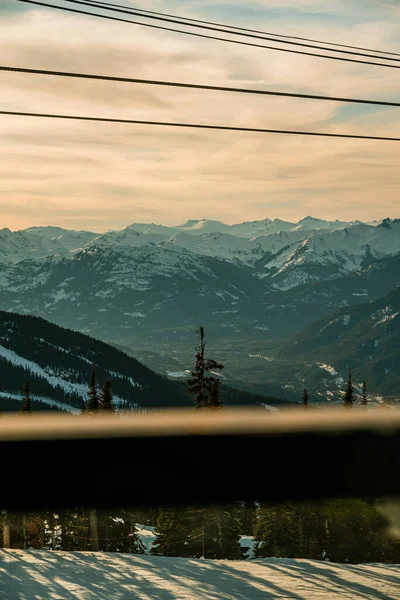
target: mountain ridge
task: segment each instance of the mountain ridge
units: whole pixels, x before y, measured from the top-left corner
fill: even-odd
[[[102,234],[49,227],[36,228],[28,233],[0,230],[0,310],[40,316],[62,326],[76,330],[136,352],[154,353],[159,356],[171,353],[171,348],[178,347],[185,360],[192,347],[195,328],[202,322],[209,331],[215,344],[226,345],[228,361],[237,356],[235,346],[248,345],[250,355],[269,355],[259,344],[290,339],[317,320],[327,318],[343,307],[370,301],[389,293],[400,283],[400,220],[387,218],[374,223],[335,221],[318,221],[306,216],[299,225],[272,219],[226,226],[229,232],[211,230],[222,227],[218,221],[191,220],[176,228],[166,228],[159,224],[148,234],[148,224],[133,224],[123,229]],[[236,371],[232,373],[232,382],[239,386],[247,367],[236,361]],[[264,380],[280,389],[287,383],[282,379]],[[168,372],[181,371],[169,366]],[[312,221],[316,229],[307,229]],[[282,230],[282,223],[286,223],[287,231]]]
[[[88,386],[93,366],[95,366],[100,385],[107,379],[112,380],[115,403],[119,406],[127,405],[134,409],[162,409],[166,407],[193,406],[193,401],[187,393],[185,382],[175,382],[155,372],[131,356],[113,346],[82,333],[58,326],[38,317],[0,311],[0,404],[3,410],[12,408],[17,409],[21,404],[23,383],[28,378],[31,382],[32,400],[39,408],[64,410],[79,414],[82,400],[87,398]],[[222,386],[221,397],[227,405],[243,404],[247,405],[284,404],[283,399],[252,394]]]

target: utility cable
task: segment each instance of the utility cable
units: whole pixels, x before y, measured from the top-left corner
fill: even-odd
[[[344,62],[400,69],[400,65],[382,63],[370,61],[364,61],[353,58],[347,58],[340,56],[333,56],[280,47],[270,46],[237,40],[224,38],[188,31],[147,23],[140,22],[113,16],[85,11],[38,1],[39,0],[17,0],[29,4],[48,7],[67,12],[84,15],[137,25],[164,31],[169,31],[204,39],[208,39],[246,46],[274,50],[287,53],[341,61]]]
[[[11,116],[18,116],[38,118],[59,119],[83,121],[128,124],[158,126],[167,127],[186,128],[240,132],[272,134],[278,134],[340,138],[371,140],[382,141],[400,141],[400,138],[394,137],[348,134],[340,134],[321,132],[315,132],[295,130],[286,130],[228,126],[213,125],[186,123],[180,123],[156,121],[144,120],[120,119],[112,118],[83,116],[41,113],[0,110],[0,115]]]
[[[192,22],[185,22],[179,17],[175,19],[157,16],[150,14],[145,14],[129,7],[125,9],[114,7],[110,4],[106,7],[101,5],[104,3],[98,3],[94,0],[64,0],[62,1],[83,6],[87,6],[119,13],[142,17],[143,18],[161,21],[169,23],[183,25],[200,29],[203,29],[221,33],[274,42],[320,50],[335,52],[369,58],[379,59],[379,57],[370,54],[355,52],[350,50],[332,49],[321,46],[312,45],[301,42],[279,40],[271,37],[257,35],[250,33],[236,33],[227,29],[214,27],[207,25],[203,25]],[[384,59],[397,62],[400,62],[400,58],[393,58],[384,56]]]
[[[154,80],[93,74],[36,69],[4,66],[0,66],[0,71],[50,76],[95,80],[127,83],[151,85],[215,91],[284,97],[349,103],[353,103],[395,107],[400,107],[400,102],[385,101],[318,95],[306,94],[268,90],[263,90],[210,85],[179,82],[175,82],[160,80]]]
[[[146,13],[155,15],[182,19],[182,20],[221,27],[264,35],[270,35],[283,38],[299,40],[328,45],[365,51],[396,56],[400,56],[400,53],[380,50],[344,44],[337,43],[290,35],[280,34],[241,27],[209,21],[196,19],[189,17],[184,17],[177,15],[152,11],[135,7],[129,7],[125,5],[120,5],[108,2],[104,2],[100,0],[89,0],[92,4],[103,5],[111,7],[138,11],[142,13]]]

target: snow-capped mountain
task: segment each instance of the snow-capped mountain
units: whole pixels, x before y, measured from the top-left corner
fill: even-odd
[[[172,235],[175,232],[184,232],[191,235],[196,235],[216,233],[223,233],[240,237],[250,238],[288,231],[335,230],[347,227],[360,221],[349,222],[333,221],[327,221],[308,216],[296,223],[277,219],[272,220],[268,218],[260,221],[246,222],[230,225],[224,223],[220,221],[204,219],[196,220],[189,220],[182,225],[174,226],[166,226],[154,224],[148,224],[134,223],[128,227],[140,233]]]
[[[371,389],[378,390],[383,394],[390,395],[396,394],[400,398],[400,286],[383,297],[371,302],[347,307],[329,316],[315,322],[282,347],[278,355],[295,359],[300,358],[308,363],[317,361],[333,377],[342,374],[342,380],[347,376],[347,369],[351,368],[355,381],[367,381]]]
[[[375,226],[359,223],[341,229],[330,231],[313,231],[298,242],[294,242],[281,249],[268,261],[263,261],[264,272],[263,277],[269,276],[273,282],[274,287],[281,289],[288,289],[312,281],[319,281],[344,275],[356,271],[367,261],[393,256],[400,253],[400,219],[395,220],[385,219],[380,225]]]
[[[312,315],[306,317],[299,305],[308,293],[305,286],[335,282],[336,289],[341,289],[340,281],[347,276],[363,272],[373,265],[400,255],[400,221],[385,219],[378,226],[363,223],[325,222],[308,217],[296,224],[268,220],[231,226],[214,221],[190,221],[182,226],[171,228],[133,225],[121,230],[99,234],[64,230],[52,227],[34,228],[19,232],[4,230],[0,236],[0,254],[3,258],[3,266],[0,276],[0,309],[31,313],[52,319],[61,325],[77,328],[107,340],[126,339],[139,332],[168,327],[186,327],[201,320],[233,334],[251,335],[284,326],[285,333],[292,306],[298,313],[298,324],[295,331],[308,324]],[[323,299],[324,292],[317,287],[306,304],[320,304],[322,311],[316,317],[341,306],[332,302],[332,294]],[[364,299],[363,290],[353,286],[352,294],[333,294],[347,304],[376,298],[370,290]],[[303,225],[311,226],[315,221],[320,229],[302,230]],[[270,228],[270,234],[249,236],[249,232],[256,233]],[[388,292],[398,283],[390,277]],[[276,226],[287,225],[287,231],[274,231]],[[296,302],[290,290],[296,290]],[[215,227],[225,231],[211,232]]]
[[[253,277],[252,271],[242,265],[206,256],[201,256],[167,242],[163,245],[128,246],[122,245],[107,246],[93,244],[68,258],[26,260],[3,271],[0,277],[0,307],[22,313],[31,313],[48,318],[64,326],[74,328],[106,340],[121,340],[125,342],[133,335],[151,331],[156,328],[187,326],[193,335],[199,319],[208,314],[207,322],[220,323],[232,317],[242,321],[251,312],[254,297],[262,297],[263,281]]]
[[[39,258],[56,254],[63,254],[75,251],[80,248],[93,238],[95,234],[84,231],[71,231],[56,227],[33,227],[25,230],[13,232],[6,228],[0,230],[0,264],[18,263],[26,259]]]
[[[158,225],[134,224],[122,230],[101,234],[83,231],[69,231],[52,227],[33,228],[18,232],[0,231],[0,310],[34,314],[132,350],[139,348],[168,354],[173,344],[182,344],[191,349],[194,344],[195,329],[201,322],[211,331],[214,340],[259,340],[291,337],[317,319],[328,317],[342,307],[375,300],[392,291],[400,282],[400,219],[386,219],[373,223],[325,221],[307,217],[297,223],[266,219],[262,221],[232,225],[207,220],[191,221],[175,228]]]
[[[129,226],[140,233],[151,234],[158,233],[168,235],[172,235],[175,233],[183,232],[193,235],[197,235],[215,233],[223,233],[240,237],[252,237],[290,230],[297,224],[278,219],[272,220],[267,218],[266,220],[229,225],[220,221],[204,219],[198,220],[189,220],[182,225],[174,226],[167,226],[152,224],[145,224],[135,223]]]
[[[349,227],[354,224],[360,223],[359,221],[345,222],[337,220],[333,221],[327,221],[309,216],[307,216],[299,221],[297,224],[293,224],[292,230],[303,230],[307,231],[314,230],[328,230],[332,231]]]
[[[120,231],[110,231],[104,234],[98,234],[86,231],[71,231],[56,227],[34,227],[24,230],[13,232],[6,228],[0,231],[0,259],[3,264],[18,263],[26,259],[43,258],[56,255],[71,259],[77,251],[91,245],[100,246],[124,245],[129,246],[149,246],[171,244],[185,248],[196,254],[203,254],[254,266],[260,258],[267,270],[276,266],[281,270],[285,267],[285,262],[290,262],[297,253],[303,253],[305,244],[310,251],[308,255],[319,253],[319,249],[310,246],[316,239],[327,240],[328,247],[335,244],[346,253],[349,240],[345,241],[344,246],[339,231],[351,232],[353,239],[353,245],[357,246],[356,237],[360,245],[366,244],[369,240],[363,240],[362,230],[364,226],[366,238],[373,236],[376,225],[362,224],[358,221],[351,223],[336,221],[332,222],[307,217],[296,223],[269,219],[232,225],[227,225],[219,221],[201,220],[191,220],[182,225],[172,227],[160,225],[135,223]],[[329,240],[328,233],[336,233],[336,237]],[[320,252],[324,253],[324,249],[320,247]],[[283,250],[281,255],[276,254]]]

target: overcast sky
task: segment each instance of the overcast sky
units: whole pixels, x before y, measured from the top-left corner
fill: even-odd
[[[0,170],[0,196],[2,225],[14,229],[47,224],[98,231],[123,227],[135,221],[178,224],[190,218],[220,219],[229,223],[267,218],[297,220],[307,215],[332,219],[371,219],[400,216],[400,143],[255,134],[166,129],[141,126],[60,121],[0,116],[1,151]],[[16,0],[0,0],[0,63],[6,65],[199,83],[400,101],[399,70],[326,60],[218,42],[22,4]],[[400,109],[358,106],[305,100],[262,97],[112,83],[52,78],[43,76],[0,73],[0,109],[7,110],[47,112],[109,117],[207,123],[241,126],[400,136]],[[121,0],[117,3],[276,32],[400,52],[400,1],[394,0],[168,0]],[[68,6],[63,0],[53,0],[53,4]]]

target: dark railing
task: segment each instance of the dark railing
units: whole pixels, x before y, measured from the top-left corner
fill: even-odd
[[[125,417],[111,416],[87,416],[79,417],[56,415],[5,416],[0,421],[0,448],[2,463],[1,504],[6,509],[32,509],[50,506],[118,506],[134,503],[139,505],[203,503],[223,502],[261,498],[273,501],[344,497],[400,496],[398,469],[400,462],[400,412],[393,410],[289,410],[278,413],[231,409],[219,412],[174,411]]]

